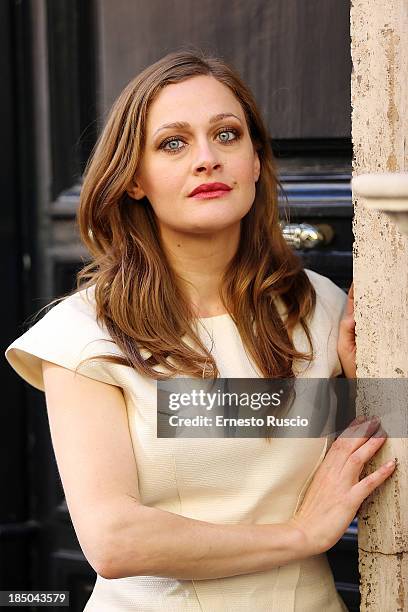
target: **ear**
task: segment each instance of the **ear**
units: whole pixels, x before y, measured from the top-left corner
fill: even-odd
[[[256,183],[259,179],[260,173],[260,162],[258,154],[256,150],[254,148],[254,180]]]
[[[137,200],[142,199],[145,195],[145,194],[142,188],[139,183],[135,180],[134,179],[127,190],[128,195],[132,198]]]

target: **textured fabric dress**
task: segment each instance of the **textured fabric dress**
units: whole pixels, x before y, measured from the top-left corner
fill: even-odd
[[[140,497],[143,504],[203,521],[224,524],[260,524],[284,522],[292,516],[332,441],[327,438],[273,438],[268,445],[263,438],[157,438],[156,381],[139,375],[130,367],[92,360],[83,364],[78,370],[82,375],[123,388],[138,475]],[[223,578],[202,580],[179,580],[165,577],[137,576],[108,580],[98,575],[93,592],[85,608],[85,612],[126,612],[136,610],[147,612],[249,612],[338,612],[348,610],[335,589],[333,578],[325,553],[266,571]],[[76,293],[60,302],[6,349],[6,358],[19,375],[34,387],[43,390],[41,358],[73,370],[84,357],[103,354],[120,354],[119,348],[109,340],[108,332],[96,322],[92,288]],[[317,292],[316,310],[310,324],[316,357],[312,363],[296,372],[299,377],[326,378],[338,375],[341,371],[336,348],[339,322],[346,300],[346,294],[327,278],[308,270],[306,271]],[[228,314],[197,320],[200,336],[213,353],[222,377],[241,378],[259,378],[260,374],[245,350],[234,322]],[[294,336],[295,346],[301,350],[308,351],[305,333],[299,327]]]

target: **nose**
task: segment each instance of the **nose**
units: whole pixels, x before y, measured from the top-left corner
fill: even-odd
[[[194,173],[197,174],[212,172],[212,171],[221,167],[221,164],[218,158],[218,154],[210,145],[207,140],[199,146],[197,150],[197,155],[196,160],[194,163]]]

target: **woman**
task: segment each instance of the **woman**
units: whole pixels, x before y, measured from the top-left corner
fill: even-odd
[[[276,173],[267,134],[250,91],[230,68],[219,60],[183,51],[163,57],[133,80],[117,99],[85,173],[78,218],[82,238],[94,259],[78,276],[78,291],[65,298],[7,349],[7,358],[19,374],[45,393],[53,444],[70,514],[82,549],[98,576],[86,612],[141,610],[207,611],[254,610],[333,612],[347,609],[337,594],[325,553],[342,536],[364,499],[392,473],[392,467],[384,467],[359,482],[360,470],[384,443],[376,423],[354,425],[354,438],[341,437],[329,448],[328,438],[168,439],[156,437],[156,380],[174,377],[213,378],[333,377],[342,373],[354,376],[352,310],[342,319],[346,295],[329,280],[302,267],[281,236],[278,220]]]

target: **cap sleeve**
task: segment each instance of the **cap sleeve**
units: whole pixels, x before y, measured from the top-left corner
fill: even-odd
[[[39,390],[45,391],[42,373],[42,360],[46,360],[99,381],[118,386],[122,386],[120,382],[120,368],[126,367],[119,364],[112,364],[103,360],[93,359],[80,364],[83,359],[93,356],[106,355],[122,355],[117,345],[113,342],[106,330],[98,325],[92,299],[86,290],[82,290],[66,298],[53,307],[36,323],[9,345],[5,352],[6,359],[16,372],[28,383]]]
[[[325,355],[327,366],[327,373],[323,376],[335,377],[342,373],[342,367],[338,356],[337,347],[340,321],[341,321],[347,300],[347,294],[328,278],[308,269],[304,269],[307,274],[315,289],[317,297],[316,308],[313,320],[313,331],[320,354]]]

